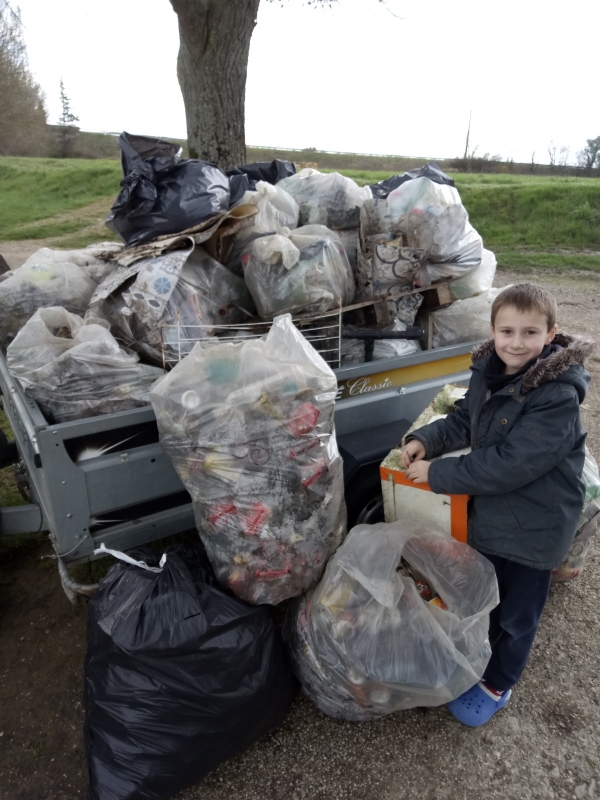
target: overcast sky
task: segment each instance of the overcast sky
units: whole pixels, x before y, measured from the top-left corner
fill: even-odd
[[[599,0],[387,0],[340,0],[329,8],[308,7],[302,0],[262,1],[251,45],[246,100],[246,141],[251,145],[449,158],[463,153],[469,116],[472,111],[471,144],[481,154],[488,152],[521,161],[547,162],[549,142],[570,147],[570,161],[588,138],[600,135],[600,107],[598,100],[600,5]],[[82,130],[117,131],[186,138],[185,114],[176,74],[178,43],[177,20],[168,0],[18,0],[22,13],[31,68],[46,94],[50,122],[56,122],[60,113],[59,84],[61,76]]]

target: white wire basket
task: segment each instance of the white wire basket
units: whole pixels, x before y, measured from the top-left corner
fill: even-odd
[[[222,325],[186,325],[178,324],[161,326],[161,335],[163,366],[166,369],[172,368],[191,352],[196,343],[201,341],[206,345],[216,346],[226,343],[236,343],[251,338],[259,338],[267,333],[273,325],[272,321]],[[341,362],[342,322],[342,307],[318,316],[292,318],[293,323],[325,361],[334,369],[339,367]]]

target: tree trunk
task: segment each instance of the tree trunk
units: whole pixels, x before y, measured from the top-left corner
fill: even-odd
[[[249,48],[260,0],[170,0],[178,17],[180,41],[178,61],[178,76],[186,111],[188,141],[190,156],[213,162],[224,168],[245,163],[245,93]]]

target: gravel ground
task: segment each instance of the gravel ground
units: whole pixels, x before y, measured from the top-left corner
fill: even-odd
[[[179,800],[391,800],[418,796],[424,800],[465,800],[558,798],[565,800],[600,797],[600,686],[598,675],[600,587],[600,545],[594,543],[583,575],[574,582],[553,587],[528,668],[508,706],[481,729],[466,729],[443,708],[410,710],[370,723],[343,723],[327,718],[300,695],[281,729],[214,771],[202,784],[179,795]],[[3,628],[0,652],[0,799],[5,800],[71,800],[85,796],[85,764],[82,753],[81,668],[84,646],[84,612],[72,612],[62,594],[57,577],[40,564],[37,550],[28,557],[15,560],[14,569],[3,568],[0,583],[0,624]],[[600,276],[588,273],[526,276],[549,287],[558,296],[560,329],[594,338],[599,332]],[[600,353],[587,364],[594,381],[582,410],[593,454],[600,456]],[[499,286],[518,281],[523,276],[502,271],[495,282]]]

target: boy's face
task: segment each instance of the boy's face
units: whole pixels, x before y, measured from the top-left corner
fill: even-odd
[[[545,315],[535,310],[523,312],[519,311],[513,306],[504,306],[497,313],[495,323],[491,328],[491,335],[494,340],[496,353],[506,366],[506,373],[511,374],[516,372],[532,359],[540,355],[545,345],[552,341],[556,333],[556,326],[548,331],[547,319]]]

